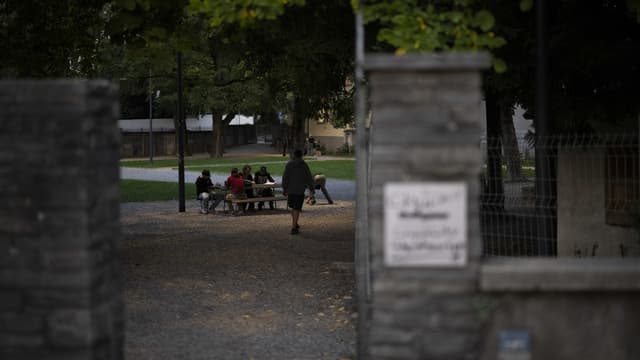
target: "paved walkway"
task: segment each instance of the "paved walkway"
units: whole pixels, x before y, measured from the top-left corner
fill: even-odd
[[[123,179],[148,180],[157,181],[178,182],[178,170],[165,168],[161,169],[148,169],[121,167],[121,172],[120,177]],[[280,155],[269,152],[271,148],[267,145],[263,144],[248,144],[250,145],[240,146],[229,149],[225,156],[226,158],[239,157],[274,156],[274,161],[283,161],[284,158]],[[354,201],[356,196],[355,182],[350,180],[341,180],[328,178],[327,183],[327,188],[332,198],[336,200]],[[194,183],[199,175],[199,171],[185,171],[185,183]],[[212,173],[212,181],[215,183],[222,183],[230,175],[227,173]],[[326,160],[333,159],[333,157],[324,156],[317,159],[320,160]],[[275,182],[281,182],[281,177],[274,176]],[[316,194],[320,199],[323,197],[320,191]]]

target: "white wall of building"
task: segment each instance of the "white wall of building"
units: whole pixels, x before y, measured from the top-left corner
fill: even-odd
[[[594,252],[597,257],[621,257],[621,246],[625,249],[625,253],[630,256],[640,256],[640,245],[637,232],[633,227],[612,226],[606,224],[605,205],[605,149],[562,149],[558,153],[557,201],[557,244],[558,256],[590,256]]]

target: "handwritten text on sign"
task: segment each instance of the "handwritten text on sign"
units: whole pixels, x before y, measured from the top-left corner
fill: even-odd
[[[387,183],[384,188],[384,256],[385,264],[389,266],[465,266],[467,259],[467,189],[465,183],[457,182],[425,182],[423,183]]]

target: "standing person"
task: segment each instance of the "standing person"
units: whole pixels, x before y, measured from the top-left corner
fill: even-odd
[[[321,190],[323,194],[327,200],[329,204],[333,204],[333,201],[330,196],[326,188],[326,176],[323,174],[318,173],[313,175],[314,181],[314,186],[316,190]],[[308,200],[307,201],[308,204],[313,205],[316,203],[316,199],[314,195],[310,195]]]
[[[298,220],[303,204],[305,195],[305,189],[309,188],[310,194],[314,195],[313,180],[309,167],[302,158],[302,151],[298,149],[294,151],[294,157],[286,165],[282,179],[283,192],[287,197],[288,206],[292,209],[292,225],[291,234],[299,234],[299,227]]]
[[[254,180],[256,184],[264,184],[268,182],[274,183],[275,181],[267,170],[266,166],[261,166],[259,171],[255,173]],[[273,196],[273,191],[269,187],[264,189],[260,190],[260,197],[269,197]],[[264,205],[264,202],[258,202],[258,210],[261,210]],[[274,210],[274,202],[269,200],[269,205],[270,209]]]
[[[209,201],[210,195],[209,191],[213,186],[210,176],[209,170],[205,169],[198,177],[195,182],[197,199],[200,200],[201,210],[199,211],[203,214],[207,214],[209,209]]]
[[[252,169],[250,165],[247,164],[243,166],[242,175],[244,182],[246,194],[247,198],[255,198],[254,191],[252,186],[254,181],[251,171]],[[248,211],[255,211],[255,206],[253,202],[244,205],[242,210],[246,210],[248,204]]]

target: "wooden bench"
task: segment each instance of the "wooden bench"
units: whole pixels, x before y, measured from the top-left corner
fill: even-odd
[[[238,205],[248,203],[265,202],[269,202],[286,201],[288,197],[281,195],[276,196],[264,197],[240,198],[234,198],[226,200],[225,199],[225,203],[230,203],[230,207],[234,215],[238,215],[239,211]]]

